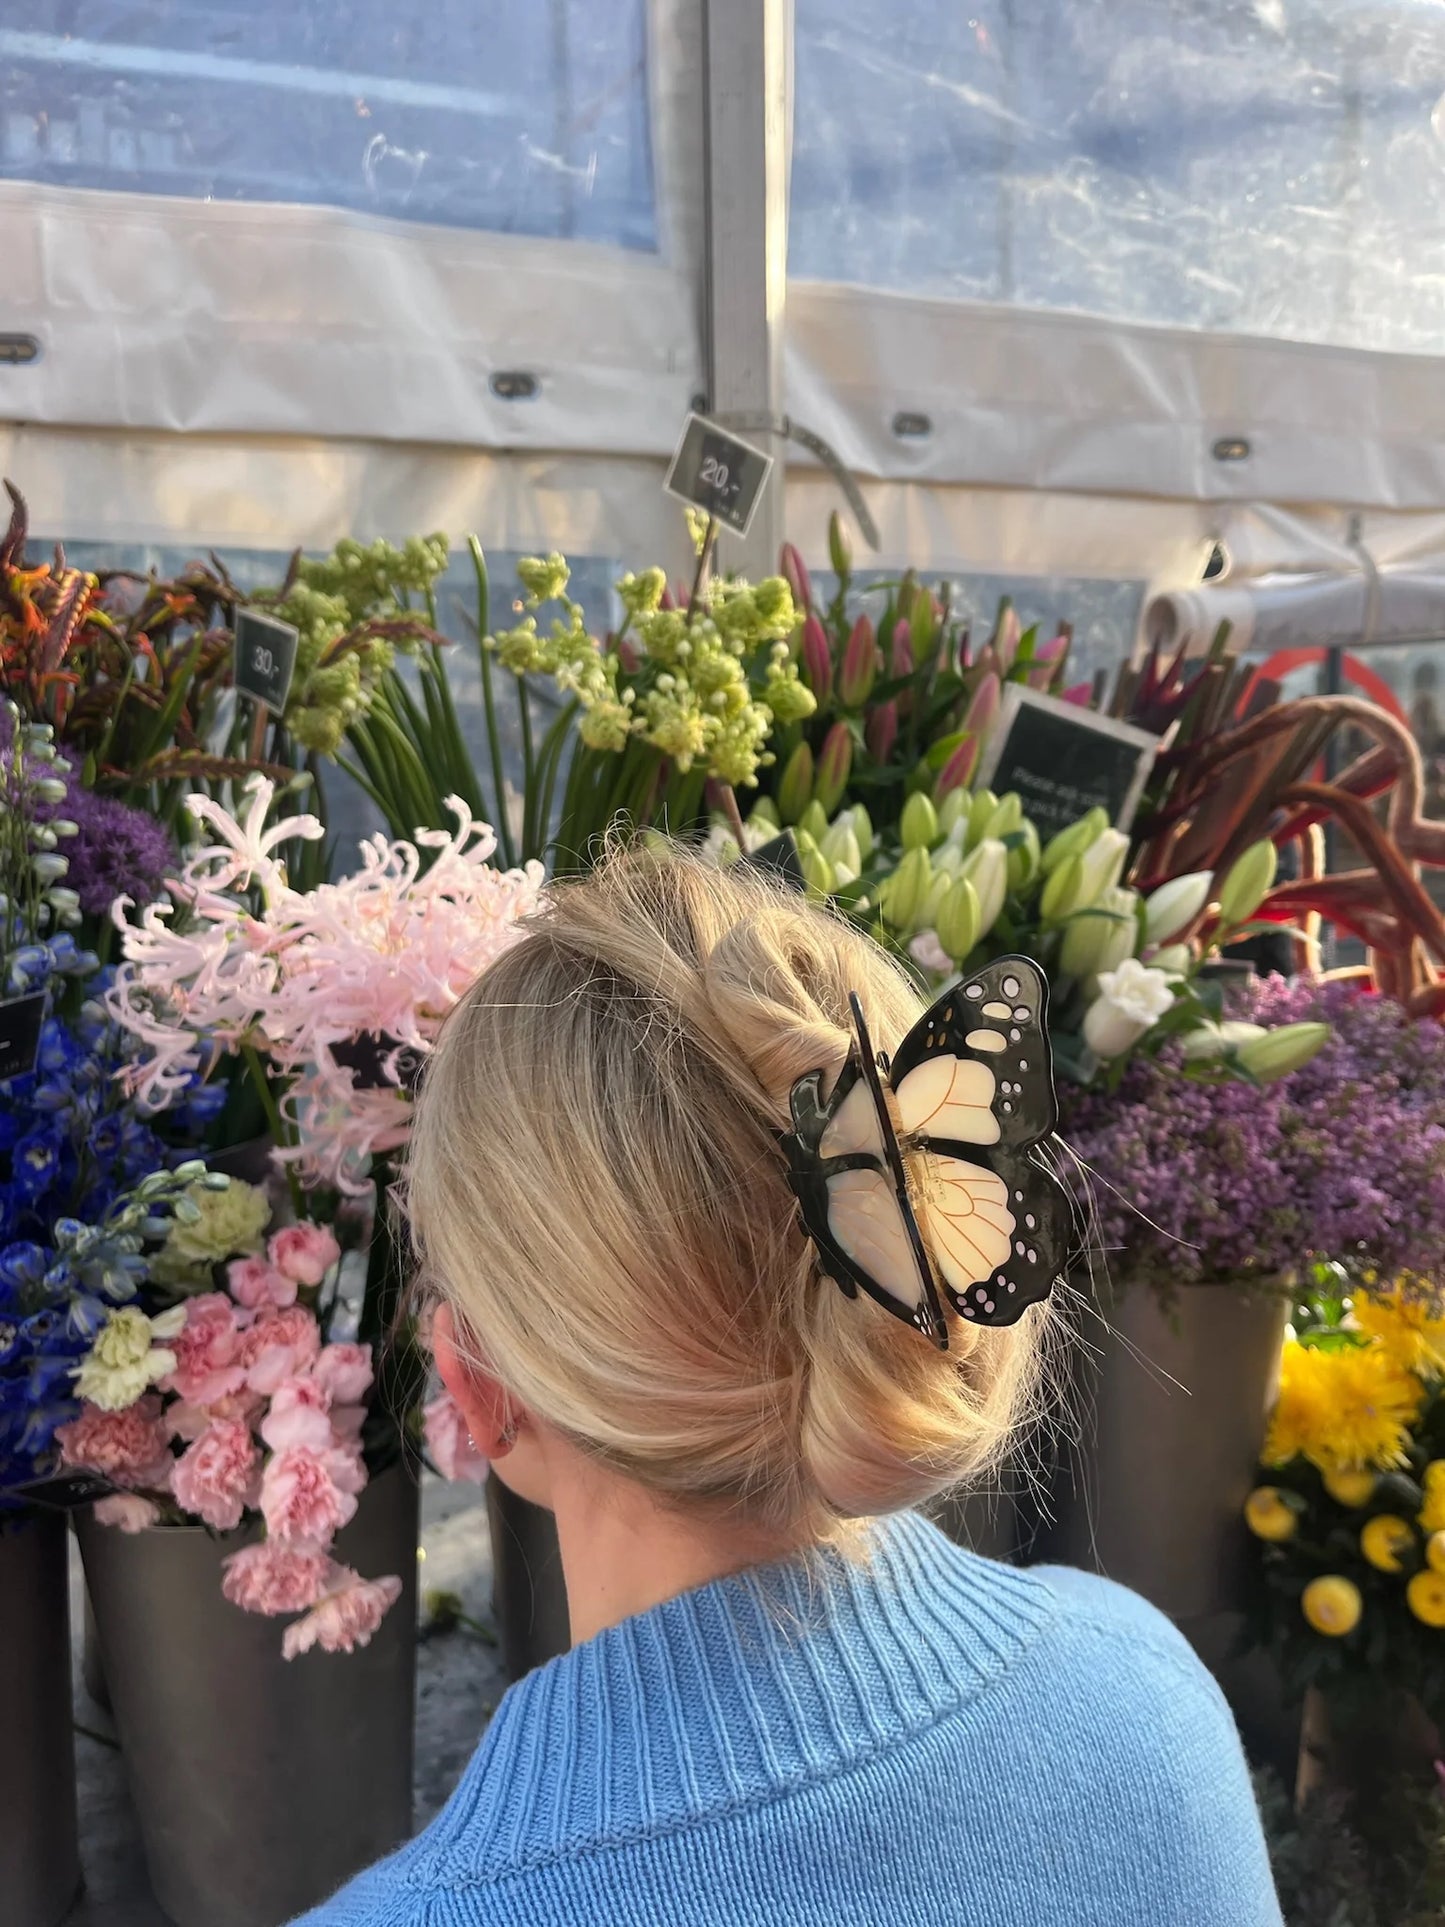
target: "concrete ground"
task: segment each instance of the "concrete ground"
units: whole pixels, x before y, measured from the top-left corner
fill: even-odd
[[[72,1617],[76,1655],[75,1679],[76,1759],[85,1890],[64,1927],[169,1927],[149,1893],[140,1839],[111,1720],[87,1695],[80,1674],[83,1587],[78,1558],[72,1550]],[[433,1816],[451,1792],[505,1686],[497,1650],[472,1631],[425,1632],[418,1649],[415,1810],[419,1828]],[[445,1591],[460,1595],[466,1616],[491,1627],[491,1550],[483,1494],[473,1486],[447,1486],[428,1475],[423,1482],[420,1592]]]

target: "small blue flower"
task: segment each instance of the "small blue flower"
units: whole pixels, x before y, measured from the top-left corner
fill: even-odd
[[[51,1185],[59,1173],[61,1161],[61,1146],[55,1137],[48,1133],[33,1131],[14,1146],[11,1157],[12,1180],[22,1197],[36,1198]]]
[[[45,1293],[46,1273],[52,1261],[52,1253],[36,1243],[23,1241],[10,1244],[0,1250],[0,1304],[10,1309],[24,1309],[40,1300]]]

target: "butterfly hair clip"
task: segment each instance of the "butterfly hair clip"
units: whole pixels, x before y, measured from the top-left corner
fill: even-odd
[[[791,1089],[792,1130],[782,1136],[792,1189],[823,1269],[850,1298],[861,1290],[946,1351],[945,1302],[971,1324],[1008,1326],[1065,1279],[1075,1218],[1069,1192],[1038,1151],[1057,1126],[1057,1111],[1047,1027],[1047,986],[1035,963],[1010,955],[957,982],[915,1023],[892,1058],[873,1051],[859,998],[849,994],[857,1042],[825,1101],[822,1069],[803,1076]]]

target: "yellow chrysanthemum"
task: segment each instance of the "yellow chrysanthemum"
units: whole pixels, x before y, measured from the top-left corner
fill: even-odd
[[[1251,1492],[1245,1503],[1244,1512],[1249,1530],[1261,1539],[1272,1542],[1282,1542],[1294,1536],[1298,1527],[1297,1513],[1277,1487],[1263,1486]]]
[[[1433,1306],[1427,1296],[1409,1297],[1399,1283],[1385,1292],[1362,1293],[1354,1300],[1353,1315],[1356,1326],[1379,1342],[1402,1369],[1433,1380],[1445,1374],[1445,1319],[1430,1316]]]
[[[1340,1575],[1327,1575],[1315,1579],[1305,1587],[1301,1597],[1301,1609],[1308,1622],[1317,1632],[1332,1637],[1339,1637],[1350,1633],[1358,1623],[1363,1611],[1363,1600],[1359,1588],[1350,1580]]]
[[[1378,1483],[1378,1473],[1354,1467],[1325,1473],[1323,1479],[1324,1488],[1336,1502],[1352,1509],[1362,1507],[1373,1497]]]
[[[1360,1534],[1361,1549],[1367,1561],[1378,1570],[1387,1573],[1399,1573],[1403,1568],[1403,1557],[1414,1545],[1415,1535],[1407,1521],[1395,1515],[1381,1514],[1369,1520]]]
[[[1406,1588],[1407,1605],[1414,1616],[1424,1624],[1433,1628],[1445,1628],[1445,1574],[1428,1568],[1413,1575]]]
[[[1439,1573],[1445,1574],[1445,1531],[1437,1530],[1431,1534],[1426,1544],[1426,1558],[1430,1568]]]
[[[1296,1456],[1305,1456],[1324,1473],[1369,1467],[1388,1469],[1405,1465],[1410,1431],[1424,1395],[1423,1386],[1380,1345],[1353,1346],[1337,1350],[1308,1347],[1290,1339],[1282,1354],[1280,1390],[1263,1452],[1266,1464],[1284,1464]]]

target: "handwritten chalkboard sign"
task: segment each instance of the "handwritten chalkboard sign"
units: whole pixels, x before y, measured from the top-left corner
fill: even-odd
[[[709,516],[738,534],[746,534],[773,463],[773,458],[697,414],[689,414],[665,482],[666,491],[705,511]]]
[[[37,992],[0,1002],[0,1082],[29,1074],[35,1068],[45,1011],[45,992]]]
[[[250,609],[240,609],[235,617],[234,676],[236,689],[276,714],[284,711],[293,675],[298,645],[298,632],[293,625]]]
[[[1097,805],[1104,808],[1116,829],[1129,829],[1160,742],[1156,736],[1132,726],[1019,685],[1007,686],[998,724],[980,762],[976,783],[1002,794],[1016,789],[1043,842]]]

